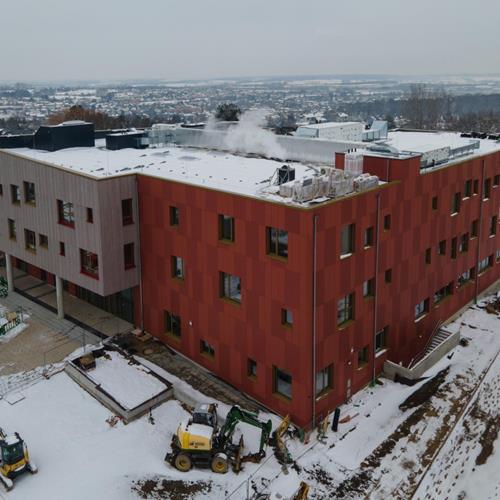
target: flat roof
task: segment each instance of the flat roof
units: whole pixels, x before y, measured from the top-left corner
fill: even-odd
[[[461,137],[459,133],[449,132],[428,132],[397,131],[393,132],[389,132],[387,140],[381,141],[403,152],[410,152],[423,153],[446,147],[457,148],[469,145],[473,142],[479,141],[479,149],[475,150],[474,154],[486,154],[500,149],[500,142],[492,140],[467,138]]]
[[[304,205],[278,195],[278,186],[270,184],[270,180],[276,173],[276,169],[286,164],[294,168],[296,180],[315,174],[318,170],[318,166],[310,166],[304,163],[279,161],[263,158],[255,158],[222,151],[177,146],[156,148],[108,150],[104,146],[105,140],[96,140],[96,146],[64,149],[53,152],[24,148],[7,149],[3,151],[41,162],[47,163],[57,168],[66,169],[97,179],[109,178],[138,173],[142,173],[151,176],[253,197],[266,199],[287,204]]]
[[[322,122],[324,123],[312,124],[300,125],[299,129],[300,128],[322,129],[327,128],[334,128],[336,127],[350,125],[348,126],[355,125],[359,125],[363,126],[364,125],[360,122]]]

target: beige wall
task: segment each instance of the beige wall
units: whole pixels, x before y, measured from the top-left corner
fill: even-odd
[[[134,175],[97,179],[21,157],[10,151],[0,151],[0,183],[3,187],[3,194],[0,198],[0,249],[27,262],[101,295],[106,296],[140,284],[138,267],[124,271],[123,244],[134,241],[136,267],[139,262],[137,201],[136,179]],[[80,249],[92,251],[99,256],[99,281],[80,273]],[[74,203],[75,227],[71,228],[58,224],[57,199]],[[121,216],[121,199],[134,199],[134,225],[123,226]],[[36,192],[36,206],[24,203],[23,181],[34,182]],[[25,249],[24,228],[34,231],[37,236],[36,254]],[[10,184],[19,185],[21,192],[21,205],[11,204]],[[17,241],[10,241],[8,231],[8,218],[15,220],[17,229]],[[48,249],[40,248],[38,238],[40,233],[48,236]],[[86,207],[93,208],[93,224],[86,222]],[[59,241],[65,242],[66,256],[59,256]]]

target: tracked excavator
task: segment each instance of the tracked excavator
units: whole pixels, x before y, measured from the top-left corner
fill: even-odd
[[[13,434],[8,435],[0,427],[0,481],[9,492],[14,486],[13,479],[23,473],[28,472],[34,474],[38,471],[36,465],[30,460],[27,445],[17,432]]]
[[[265,451],[272,428],[272,421],[263,422],[259,420],[256,414],[242,409],[237,406],[233,406],[228,413],[224,423],[220,428],[218,423],[217,408],[216,404],[203,404],[196,408],[190,419],[180,424],[172,439],[171,451],[166,454],[165,460],[182,472],[188,472],[193,466],[200,467],[210,467],[215,473],[226,473],[231,465],[234,472],[240,472],[242,463],[248,461],[259,462],[265,455]],[[244,444],[242,435],[237,443],[233,442],[234,431],[240,421],[261,429],[259,452],[243,456]]]

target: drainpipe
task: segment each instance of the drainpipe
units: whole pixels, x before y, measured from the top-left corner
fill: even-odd
[[[141,239],[141,233],[140,229],[141,223],[140,209],[139,194],[138,181],[138,177],[136,174],[135,178],[137,201],[137,236],[139,257],[138,261],[139,265],[139,283],[140,303],[141,319],[140,326],[141,332],[144,332],[144,303],[143,292],[142,269],[142,262]]]
[[[372,354],[373,358],[372,369],[372,387],[375,383],[376,379],[376,338],[378,325],[378,290],[379,260],[380,242],[379,244],[380,236],[380,193],[377,193],[376,197],[377,201],[376,208],[376,237],[375,260],[375,279],[374,302],[373,338],[373,350]]]
[[[479,203],[480,201],[479,214],[478,225],[477,248],[476,257],[475,290],[474,303],[477,304],[477,302],[479,291],[479,271],[478,266],[480,259],[480,252],[482,233],[482,226],[483,204],[484,188],[485,166],[485,159],[482,162],[482,173],[481,177],[480,198]]]
[[[316,378],[316,319],[317,297],[317,221],[319,216],[316,213],[313,217],[313,254],[312,277],[312,428],[314,428],[316,417],[316,386],[315,382]]]

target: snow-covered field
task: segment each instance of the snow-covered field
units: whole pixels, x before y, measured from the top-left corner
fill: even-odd
[[[288,444],[296,465],[283,470],[269,448],[262,464],[247,463],[240,474],[215,475],[208,470],[193,470],[183,475],[162,461],[178,424],[190,415],[178,401],[170,401],[153,410],[151,419],[145,416],[127,425],[120,422],[112,428],[106,421],[112,414],[62,372],[22,390],[24,399],[12,405],[0,399],[0,425],[9,431],[18,431],[25,437],[40,472],[35,476],[25,475],[16,479],[14,490],[5,495],[12,500],[81,500],[85,499],[125,500],[141,498],[220,499],[229,497],[236,499],[246,498],[246,479],[251,478],[250,487],[289,499],[303,479],[311,486],[310,498],[407,498],[416,491],[415,498],[460,498],[483,499],[500,497],[500,456],[498,436],[493,447],[495,425],[498,430],[500,387],[500,318],[477,307],[468,310],[448,328],[461,330],[462,336],[470,340],[468,347],[456,347],[450,360],[446,356],[425,375],[430,378],[412,387],[383,380],[383,384],[367,388],[354,396],[351,402],[342,408],[342,414],[355,417],[348,423],[339,425],[339,433],[329,432],[324,442],[319,442],[314,434],[307,445],[291,439]],[[157,368],[158,373],[173,383],[178,397],[189,404],[208,401],[203,395],[180,380]],[[402,411],[398,406],[435,376],[439,381],[424,402]],[[132,488],[137,480],[152,480],[143,484],[144,497]],[[449,432],[451,437],[441,449],[441,441]],[[227,411],[227,406],[219,404],[222,415]],[[271,416],[274,427],[280,419]],[[260,415],[265,421],[270,415]]]

